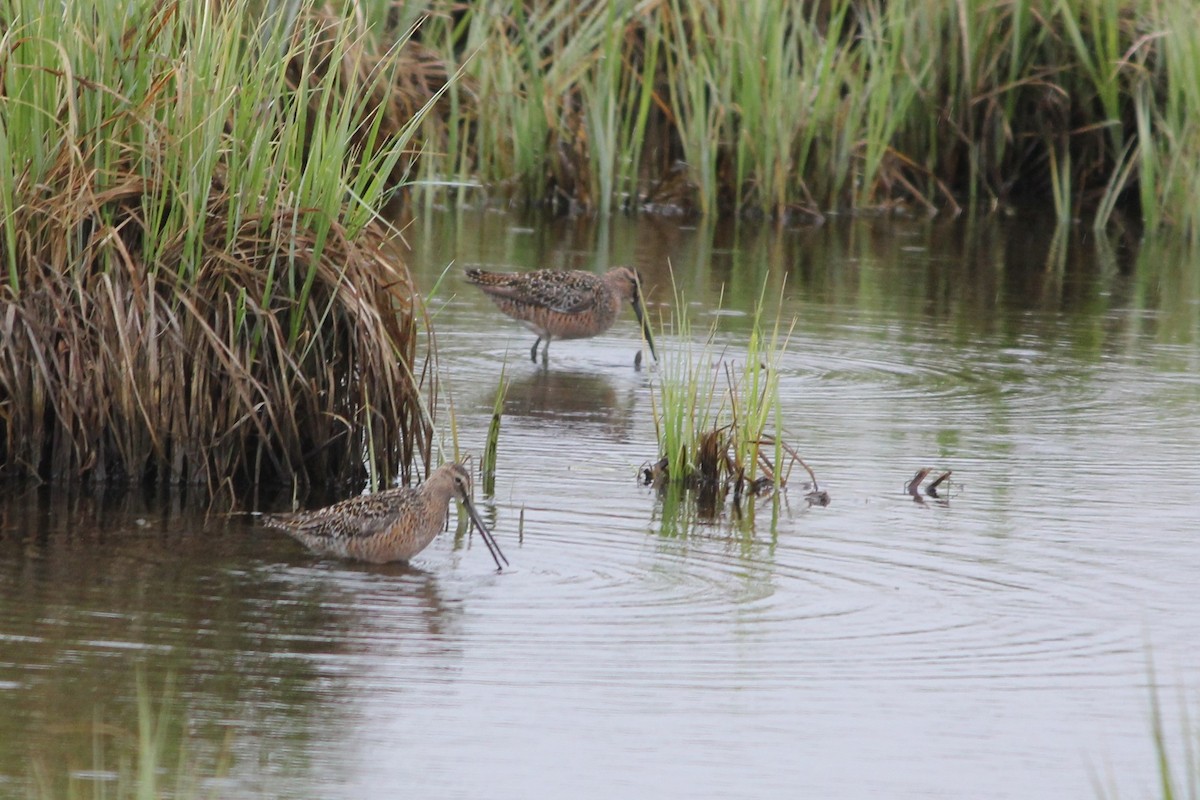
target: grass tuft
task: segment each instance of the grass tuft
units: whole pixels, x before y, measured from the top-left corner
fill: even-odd
[[[379,54],[355,14],[332,15],[304,2],[288,17],[245,0],[223,5],[140,2],[65,6],[62,14],[48,14],[33,0],[5,0],[0,46],[0,195],[3,205],[0,246],[6,268],[0,296],[0,471],[51,480],[71,479],[201,485],[211,490],[253,482],[360,482],[368,475],[407,473],[414,460],[429,457],[429,430],[415,376],[417,329],[414,288],[376,215],[410,162],[409,140],[439,87],[413,88],[417,75],[445,81],[401,43]]]
[[[792,331],[777,314],[769,330],[764,327],[762,315],[765,287],[757,304],[747,351],[741,358],[733,358],[715,343],[715,322],[702,342],[693,340],[686,302],[676,287],[671,325],[674,337],[659,337],[664,344],[656,386],[652,386],[651,400],[660,457],[643,471],[643,481],[663,488],[677,486],[697,489],[706,506],[714,506],[731,493],[736,506],[742,498],[785,488],[793,464],[803,464],[794,448],[768,429],[778,431],[782,428],[778,365]],[[811,498],[821,494],[813,480]]]

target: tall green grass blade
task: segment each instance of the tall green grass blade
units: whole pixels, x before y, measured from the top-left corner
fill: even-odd
[[[16,202],[16,182],[18,178],[6,127],[0,119],[0,208],[3,214],[2,224],[4,233],[4,254],[8,284],[13,295],[18,295],[21,287],[15,216],[13,212]]]
[[[494,399],[492,413],[480,466],[483,484],[483,491],[486,497],[494,495],[496,470],[498,454],[498,444],[505,399],[510,382],[506,374],[507,361],[501,366],[501,372]]]

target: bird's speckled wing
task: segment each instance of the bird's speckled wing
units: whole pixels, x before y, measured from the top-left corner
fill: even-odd
[[[489,295],[566,314],[578,314],[595,307],[601,294],[602,280],[599,276],[579,271],[541,270],[521,273],[497,273],[474,269],[466,270],[467,278]]]
[[[318,510],[271,515],[264,518],[264,524],[281,530],[300,532],[313,536],[336,538],[370,537],[386,530],[396,522],[417,499],[416,490],[406,487],[399,487],[368,495],[357,496]]]

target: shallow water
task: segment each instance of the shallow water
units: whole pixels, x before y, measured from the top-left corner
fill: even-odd
[[[408,229],[416,280],[427,291],[452,264],[431,302],[444,381],[464,451],[480,454],[502,363],[509,378],[494,496],[475,495],[513,566],[497,575],[481,542],[460,529],[443,536],[411,566],[368,567],[311,558],[289,540],[252,524],[142,497],[97,498],[10,487],[0,508],[0,793],[20,795],[40,776],[47,786],[114,784],[116,754],[136,731],[136,698],[173,696],[171,742],[185,739],[200,793],[223,797],[941,797],[1009,798],[1153,795],[1157,777],[1150,724],[1151,670],[1160,687],[1168,738],[1182,744],[1181,713],[1195,710],[1200,677],[1200,550],[1196,537],[1200,466],[1200,263],[1158,242],[1132,252],[1080,234],[1056,238],[1033,219],[988,224],[862,221],[791,230],[690,228],[659,220],[533,225],[506,215],[437,215]],[[672,273],[699,335],[715,320],[718,349],[735,362],[744,351],[761,286],[796,324],[779,365],[785,431],[833,500],[810,509],[799,490],[712,515],[638,485],[638,468],[656,457],[649,395],[656,373],[632,368],[638,335],[630,312],[598,339],[553,343],[546,367],[528,362],[532,337],[459,279],[462,266],[596,268],[623,262],[639,266],[654,316],[670,314]],[[915,502],[901,487],[920,466],[953,471],[949,500]],[[97,719],[107,757],[94,757]],[[261,498],[262,508],[286,506],[287,498]],[[679,344],[662,336],[664,359]]]

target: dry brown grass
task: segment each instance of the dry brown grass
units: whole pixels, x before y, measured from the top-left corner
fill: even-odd
[[[359,51],[361,39],[316,14],[303,18],[281,67],[291,80],[271,83],[305,98],[305,114],[286,101],[237,105],[255,77],[235,74],[226,94],[205,95],[204,60],[180,45],[199,50],[212,40],[217,63],[238,35],[239,20],[189,18],[199,6],[170,3],[142,9],[148,14],[119,35],[86,27],[106,24],[103,13],[34,24],[0,42],[0,94],[6,102],[0,132],[16,153],[0,172],[5,205],[0,236],[7,272],[0,295],[0,473],[41,479],[201,486],[212,492],[258,483],[360,483],[366,476],[408,478],[414,463],[430,461],[430,420],[420,399],[433,390],[431,373],[415,374],[421,312],[412,279],[369,209],[383,203],[388,187],[368,173],[359,183],[354,171],[402,175],[405,161],[395,142],[431,94],[410,83],[385,83],[404,71],[403,60]],[[245,175],[258,168],[251,151],[274,159],[251,187]],[[130,50],[110,57],[114,40]],[[328,143],[340,135],[346,142],[341,151]]]
[[[416,362],[417,333],[411,280],[380,242],[327,242],[304,314],[303,334],[293,346],[288,337],[289,297],[267,290],[268,261],[287,258],[250,229],[236,243],[207,242],[208,257],[185,281],[169,271],[148,269],[137,259],[137,193],[129,187],[121,214],[113,214],[112,200],[104,204],[113,224],[86,233],[91,262],[85,269],[64,263],[52,252],[29,253],[20,294],[0,289],[0,334],[6,343],[0,356],[0,449],[5,470],[51,479],[76,478],[218,485],[266,481],[361,481],[370,455],[378,469],[389,474],[406,470],[415,457],[429,458],[429,430],[420,413],[419,387],[407,370]],[[53,242],[84,233],[103,199],[94,197],[67,215],[55,197],[20,209],[21,229],[35,232],[23,241]],[[297,254],[312,248],[302,235],[292,242]],[[271,224],[287,228],[292,220],[278,217]]]

